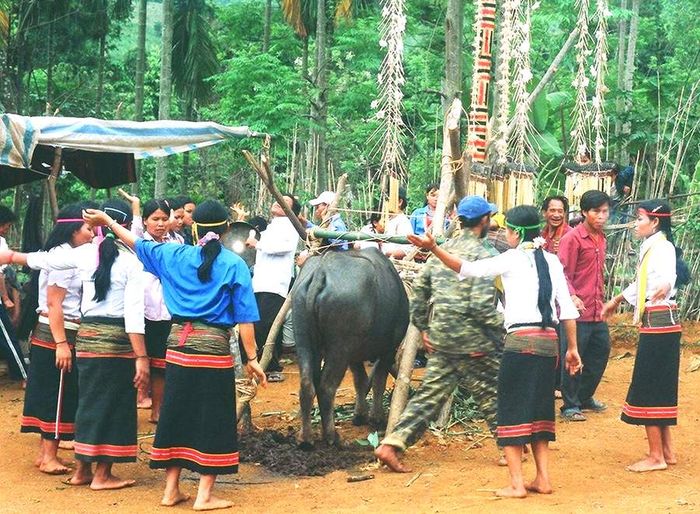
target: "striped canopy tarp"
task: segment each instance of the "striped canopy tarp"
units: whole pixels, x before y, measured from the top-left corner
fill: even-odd
[[[12,114],[2,114],[0,126],[0,165],[4,173],[10,168],[35,171],[40,176],[20,177],[8,185],[30,181],[48,175],[50,168],[46,170],[46,163],[38,163],[35,154],[36,149],[60,147],[69,151],[65,152],[78,168],[85,168],[85,161],[105,165],[107,155],[124,154],[110,159],[121,163],[132,162],[133,168],[133,159],[142,159],[150,157],[162,157],[214,145],[230,139],[259,136],[247,127],[230,127],[211,122],[193,122],[174,120],[139,122],[116,120],[100,120],[92,118],[28,117]],[[95,187],[109,187],[98,176],[93,181],[80,177]],[[64,157],[64,168],[74,172]],[[8,186],[0,175],[0,186]]]

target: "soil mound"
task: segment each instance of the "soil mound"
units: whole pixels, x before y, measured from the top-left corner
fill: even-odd
[[[290,427],[286,433],[274,430],[265,430],[253,432],[241,437],[239,444],[241,461],[248,463],[258,463],[273,472],[285,475],[306,476],[322,476],[337,470],[357,467],[374,461],[372,448],[355,444],[345,445],[341,447],[329,447],[318,441],[312,450],[303,450],[298,447],[294,429]]]

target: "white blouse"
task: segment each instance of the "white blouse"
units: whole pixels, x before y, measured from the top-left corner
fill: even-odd
[[[471,262],[463,261],[459,276],[460,281],[468,277],[490,277],[501,276],[505,292],[504,326],[508,330],[513,324],[535,324],[543,321],[538,306],[539,283],[534,254],[534,250],[518,247],[493,257]],[[577,319],[579,314],[571,299],[562,266],[556,255],[544,251],[543,254],[549,266],[549,272],[552,284],[552,321]],[[557,304],[560,312],[557,318]]]
[[[640,248],[639,264],[647,252],[650,252],[647,267],[646,294],[647,300],[662,286],[670,284],[671,288],[663,300],[655,302],[646,301],[646,306],[659,305],[670,305],[674,303],[671,299],[676,296],[676,255],[674,245],[666,239],[662,232],[657,232],[644,240]],[[639,276],[622,292],[626,301],[633,305],[637,306],[638,286]]]
[[[270,223],[262,233],[256,247],[256,254],[254,271],[252,282],[254,293],[267,292],[276,294],[285,298],[287,297],[294,270],[294,257],[299,239],[299,235],[289,219],[285,216],[273,217]]]
[[[39,277],[38,292],[38,304],[37,313],[48,312],[47,297],[47,287],[53,285],[57,286],[65,290],[65,295],[62,303],[63,315],[65,319],[75,320],[80,319],[81,315],[80,309],[81,301],[82,281],[78,269],[69,269],[67,270],[57,270],[51,271],[41,270]],[[52,248],[49,253],[55,252],[59,249],[71,249],[70,244],[65,243],[55,248]]]
[[[144,273],[142,264],[132,252],[119,251],[111,270],[111,286],[105,298],[99,302],[94,301],[95,289],[93,275],[98,265],[98,245],[90,243],[74,248],[57,248],[50,252],[36,252],[27,254],[27,265],[33,269],[40,269],[48,271],[78,269],[82,282],[81,312],[83,317],[124,318],[126,333],[144,334]]]

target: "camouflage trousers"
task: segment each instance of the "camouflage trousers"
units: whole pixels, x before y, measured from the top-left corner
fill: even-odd
[[[395,428],[382,442],[403,450],[415,443],[427,428],[430,422],[436,419],[444,403],[458,386],[472,395],[485,419],[491,432],[495,434],[497,422],[497,388],[501,354],[496,352],[480,357],[471,357],[467,355],[456,355],[437,352],[430,354],[422,384],[417,391],[410,399]]]

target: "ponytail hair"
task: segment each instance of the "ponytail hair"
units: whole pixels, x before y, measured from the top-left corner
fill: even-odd
[[[221,252],[222,248],[219,238],[228,230],[228,212],[225,206],[218,201],[210,200],[206,200],[195,208],[192,216],[193,222],[192,229],[195,242],[201,239],[207,241],[201,247],[202,262],[197,271],[197,276],[202,283],[210,281],[212,268],[216,259]],[[213,237],[205,237],[210,233],[214,233]]]
[[[56,219],[56,223],[48,236],[45,244],[42,250],[47,251],[63,244],[71,242],[74,234],[80,230],[85,223],[82,217],[82,212],[84,205],[80,203],[75,203],[66,206],[59,211]]]
[[[691,279],[690,271],[683,258],[683,250],[679,247],[675,245],[672,229],[671,218],[671,209],[670,205],[667,201],[654,199],[644,201],[639,204],[638,211],[647,216],[650,220],[657,219],[659,230],[665,234],[667,240],[674,245],[676,256],[676,288],[679,288],[689,283]]]
[[[506,214],[506,226],[520,235],[521,242],[533,242],[535,238],[540,237],[540,223],[539,212],[536,207],[523,205],[512,208]],[[537,305],[542,317],[542,328],[544,328],[552,326],[553,313],[551,303],[553,288],[549,271],[549,266],[544,255],[543,249],[540,247],[535,249],[534,255],[539,284]]]
[[[111,287],[111,269],[118,255],[119,251],[118,245],[113,232],[108,227],[101,227],[105,238],[100,242],[98,250],[98,266],[93,275],[95,290],[95,294],[93,300],[99,302],[104,300]],[[104,211],[119,224],[126,227],[130,225],[132,218],[131,210],[130,206],[123,201],[118,199],[109,199],[103,203],[102,210]]]

